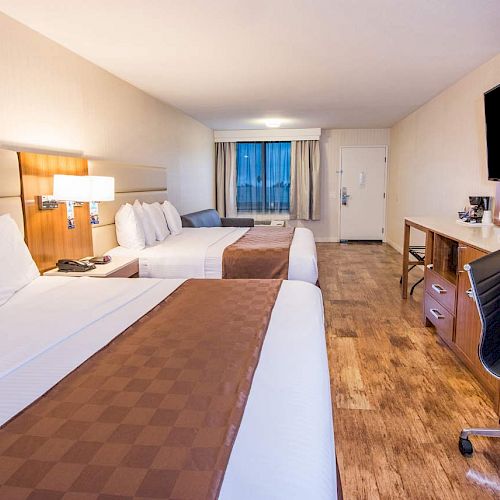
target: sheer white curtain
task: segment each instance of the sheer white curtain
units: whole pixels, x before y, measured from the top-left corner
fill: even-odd
[[[216,180],[216,207],[221,217],[234,217],[237,215],[236,196],[236,143],[232,142],[221,142],[215,144]]]
[[[315,220],[320,220],[320,149],[318,140],[306,140],[304,141],[292,141],[291,146],[291,175],[290,198],[290,219]]]

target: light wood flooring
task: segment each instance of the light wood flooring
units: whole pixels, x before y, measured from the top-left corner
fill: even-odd
[[[387,245],[336,244],[318,243],[321,288],[324,296],[335,430],[336,452],[345,499],[469,499],[500,498],[500,440],[472,437],[475,450],[473,458],[465,459],[458,451],[458,435],[462,427],[473,426],[494,427],[499,424],[490,401],[469,372],[439,340],[433,330],[423,326],[421,315],[422,303],[422,285],[418,286],[413,297],[404,302],[400,297],[401,256]],[[415,271],[410,274],[410,283],[419,278]]]

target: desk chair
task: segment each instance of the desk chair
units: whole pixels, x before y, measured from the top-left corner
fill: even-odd
[[[500,379],[500,250],[472,262],[464,267],[469,275],[472,286],[471,291],[476,303],[480,316],[482,328],[479,349],[479,358],[485,369],[496,378]],[[473,448],[468,436],[473,435],[500,438],[500,429],[476,428],[462,429],[459,440],[459,451],[466,456],[472,456]]]

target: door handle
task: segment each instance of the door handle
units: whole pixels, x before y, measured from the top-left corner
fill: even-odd
[[[436,319],[443,319],[445,318],[437,309],[432,308],[431,307],[430,312]]]
[[[341,204],[346,207],[349,197],[350,199],[350,195],[347,194],[347,189],[346,187],[342,187],[341,194]]]
[[[444,294],[448,291],[442,287],[438,284],[432,284],[431,286],[433,290],[439,294]]]

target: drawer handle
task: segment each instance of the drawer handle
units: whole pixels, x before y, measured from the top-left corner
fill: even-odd
[[[438,284],[432,284],[432,289],[439,294],[443,294],[447,293],[447,290],[442,287]]]
[[[431,307],[430,312],[436,319],[443,319],[445,318],[437,309],[432,308]]]
[[[426,267],[430,270],[434,269],[433,268],[433,264],[431,262],[429,265],[428,263]]]
[[[474,293],[472,288],[470,288],[465,292],[468,297],[474,299]]]

